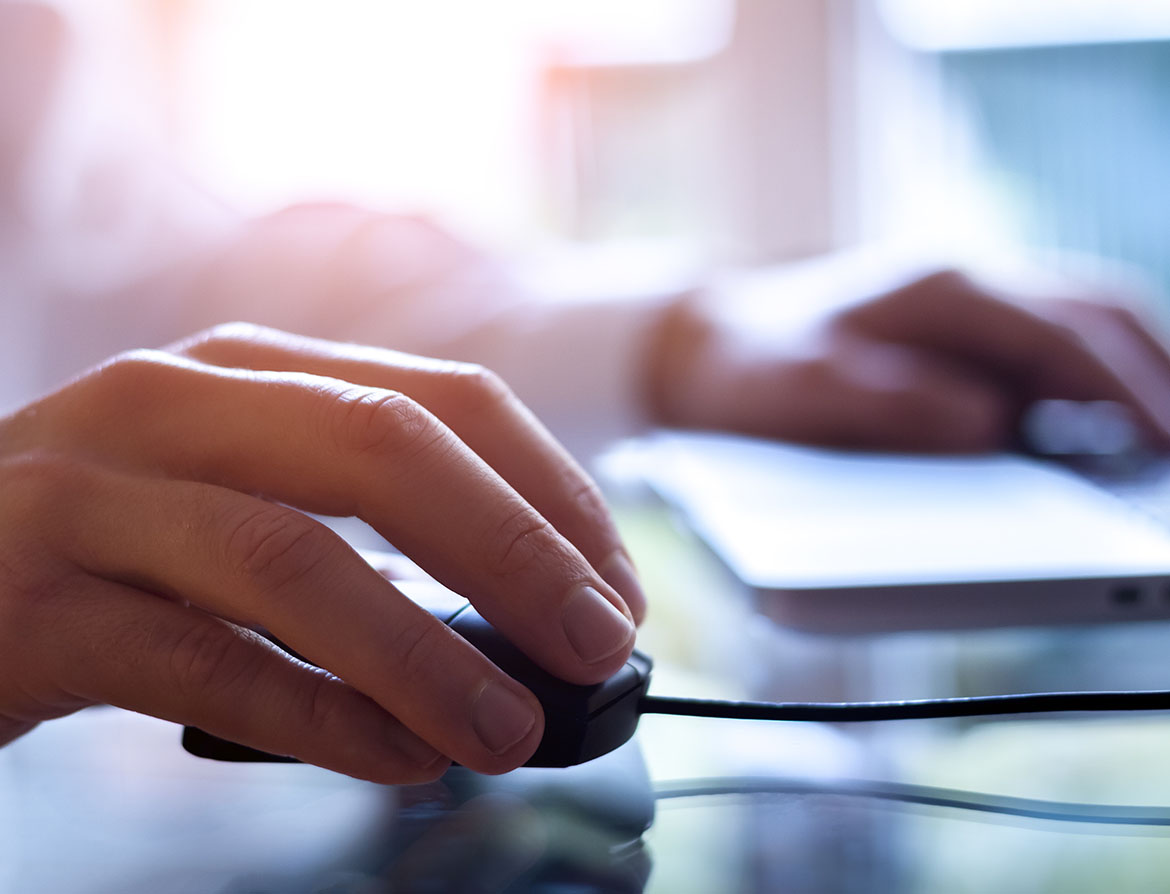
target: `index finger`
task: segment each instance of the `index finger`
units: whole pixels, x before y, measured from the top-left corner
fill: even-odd
[[[428,359],[376,347],[347,345],[285,333],[247,324],[228,324],[176,345],[177,352],[219,366],[258,370],[297,371],[403,392],[433,413],[581,551],[598,573],[621,595],[635,620],[640,623],[647,609],[645,596],[605,501],[594,481],[499,378],[478,365]]]

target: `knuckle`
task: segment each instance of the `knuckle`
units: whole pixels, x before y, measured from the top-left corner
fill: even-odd
[[[195,335],[193,341],[204,344],[211,344],[223,342],[245,342],[258,341],[271,335],[274,331],[266,327],[252,323],[240,321],[230,321],[215,325]]]
[[[927,313],[933,307],[973,298],[981,293],[981,289],[969,275],[960,268],[944,266],[926,270],[901,284],[870,299],[846,307],[836,315],[838,326],[844,329],[856,328],[865,331],[885,332],[890,326],[892,320],[901,319],[904,314]]]
[[[937,307],[966,303],[988,297],[988,291],[966,271],[958,267],[942,266],[928,269],[883,296],[877,303],[895,312],[913,312],[926,313]]]
[[[401,682],[410,688],[431,674],[436,666],[442,666],[444,659],[443,652],[450,644],[446,628],[436,623],[423,622],[406,625],[397,632],[391,644],[391,648]]]
[[[256,324],[238,321],[217,324],[178,342],[175,349],[179,352],[196,357],[213,354],[226,347],[242,344],[254,344],[270,337],[273,331]]]
[[[258,675],[257,653],[243,640],[234,635],[226,626],[209,619],[189,626],[174,642],[169,655],[169,669],[177,691],[190,698],[206,699],[214,697]]]
[[[458,364],[455,368],[444,374],[450,377],[450,399],[454,413],[464,416],[470,416],[486,412],[492,412],[513,403],[516,399],[511,389],[500,375],[485,367],[475,364]]]
[[[266,505],[258,509],[251,509],[238,520],[229,535],[226,544],[229,566],[251,584],[252,590],[264,594],[279,590],[294,581],[309,575],[336,548],[333,539],[326,529],[297,511],[274,505]]]
[[[89,402],[99,412],[115,417],[125,415],[127,400],[132,400],[137,411],[143,415],[152,415],[155,408],[173,399],[174,388],[171,373],[175,371],[176,357],[164,351],[152,349],[137,349],[116,355],[77,383],[77,387],[84,391]]]
[[[590,523],[599,528],[608,528],[613,526],[609,507],[599,487],[594,481],[588,479],[578,485],[572,496],[572,501],[579,511]]]
[[[328,734],[338,728],[338,718],[341,707],[334,679],[324,670],[314,670],[311,675],[311,683],[305,692],[304,725],[312,733],[316,735]]]
[[[344,454],[373,454],[392,457],[399,460],[420,454],[442,437],[442,429],[432,415],[415,401],[398,392],[375,389],[351,389],[330,398],[330,421],[328,425],[334,442]]]
[[[549,550],[557,535],[549,522],[526,505],[512,512],[498,525],[489,542],[484,562],[488,571],[496,577],[505,579],[520,576],[538,562]]]
[[[911,286],[928,296],[942,294],[955,294],[975,291],[977,287],[970,275],[961,268],[950,266],[942,266],[929,271],[919,277]]]
[[[98,383],[111,386],[118,390],[125,388],[141,388],[155,378],[162,369],[170,368],[173,364],[173,356],[164,351],[153,349],[134,349],[113,356],[96,369],[92,376],[93,380]]]
[[[1134,331],[1142,331],[1150,328],[1146,320],[1132,307],[1116,303],[1103,305],[1105,314],[1122,328]]]

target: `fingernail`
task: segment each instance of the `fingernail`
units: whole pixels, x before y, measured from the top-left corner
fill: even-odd
[[[645,616],[647,601],[632,562],[624,549],[617,549],[602,564],[598,571],[601,575],[623,598],[637,622]]]
[[[571,646],[585,664],[594,664],[604,660],[626,647],[634,635],[634,627],[626,616],[622,613],[594,587],[586,585],[577,589],[563,609],[563,627]]]
[[[409,759],[420,767],[426,767],[435,762],[440,756],[440,752],[435,749],[423,740],[413,735],[405,735],[395,742],[396,747]]]
[[[494,754],[501,755],[526,737],[536,723],[536,716],[530,704],[515,692],[502,684],[493,681],[486,684],[477,697],[472,710],[473,727],[485,747]]]

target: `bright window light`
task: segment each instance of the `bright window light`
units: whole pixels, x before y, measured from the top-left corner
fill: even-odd
[[[184,143],[192,166],[217,192],[231,197],[246,211],[263,212],[296,200],[325,197],[436,213],[467,229],[506,238],[531,230],[539,215],[538,94],[541,73],[552,58],[600,55],[665,57],[698,50],[710,32],[711,10],[728,8],[727,0],[640,0],[635,4],[613,0],[495,0],[485,3],[451,0],[203,0],[194,6],[196,26],[187,47]]]
[[[893,33],[906,44],[922,49],[937,50],[1005,46],[1096,43],[1152,39],[1170,37],[1170,4],[1155,0],[995,0],[879,0],[884,17]]]

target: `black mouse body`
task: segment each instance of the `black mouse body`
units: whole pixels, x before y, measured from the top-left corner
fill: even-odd
[[[648,687],[652,663],[648,655],[635,650],[622,668],[603,683],[585,686],[568,683],[543,670],[501,634],[469,605],[448,622],[450,626],[506,673],[528,688],[541,703],[545,717],[545,728],[540,744],[525,766],[542,767],[566,767],[583,763],[614,750],[632,737],[639,719],[639,704]]]
[[[430,610],[511,677],[530,689],[541,703],[546,721],[541,742],[525,767],[566,767],[580,764],[613,751],[631,738],[638,723],[640,701],[647,692],[652,664],[648,655],[635,650],[622,668],[603,683],[585,686],[565,682],[542,669],[493,627],[465,599],[454,602],[449,598],[429,601],[403,586],[415,600]],[[184,729],[182,744],[187,751],[199,757],[230,761],[295,762],[293,758],[274,755],[234,743],[189,726]]]

